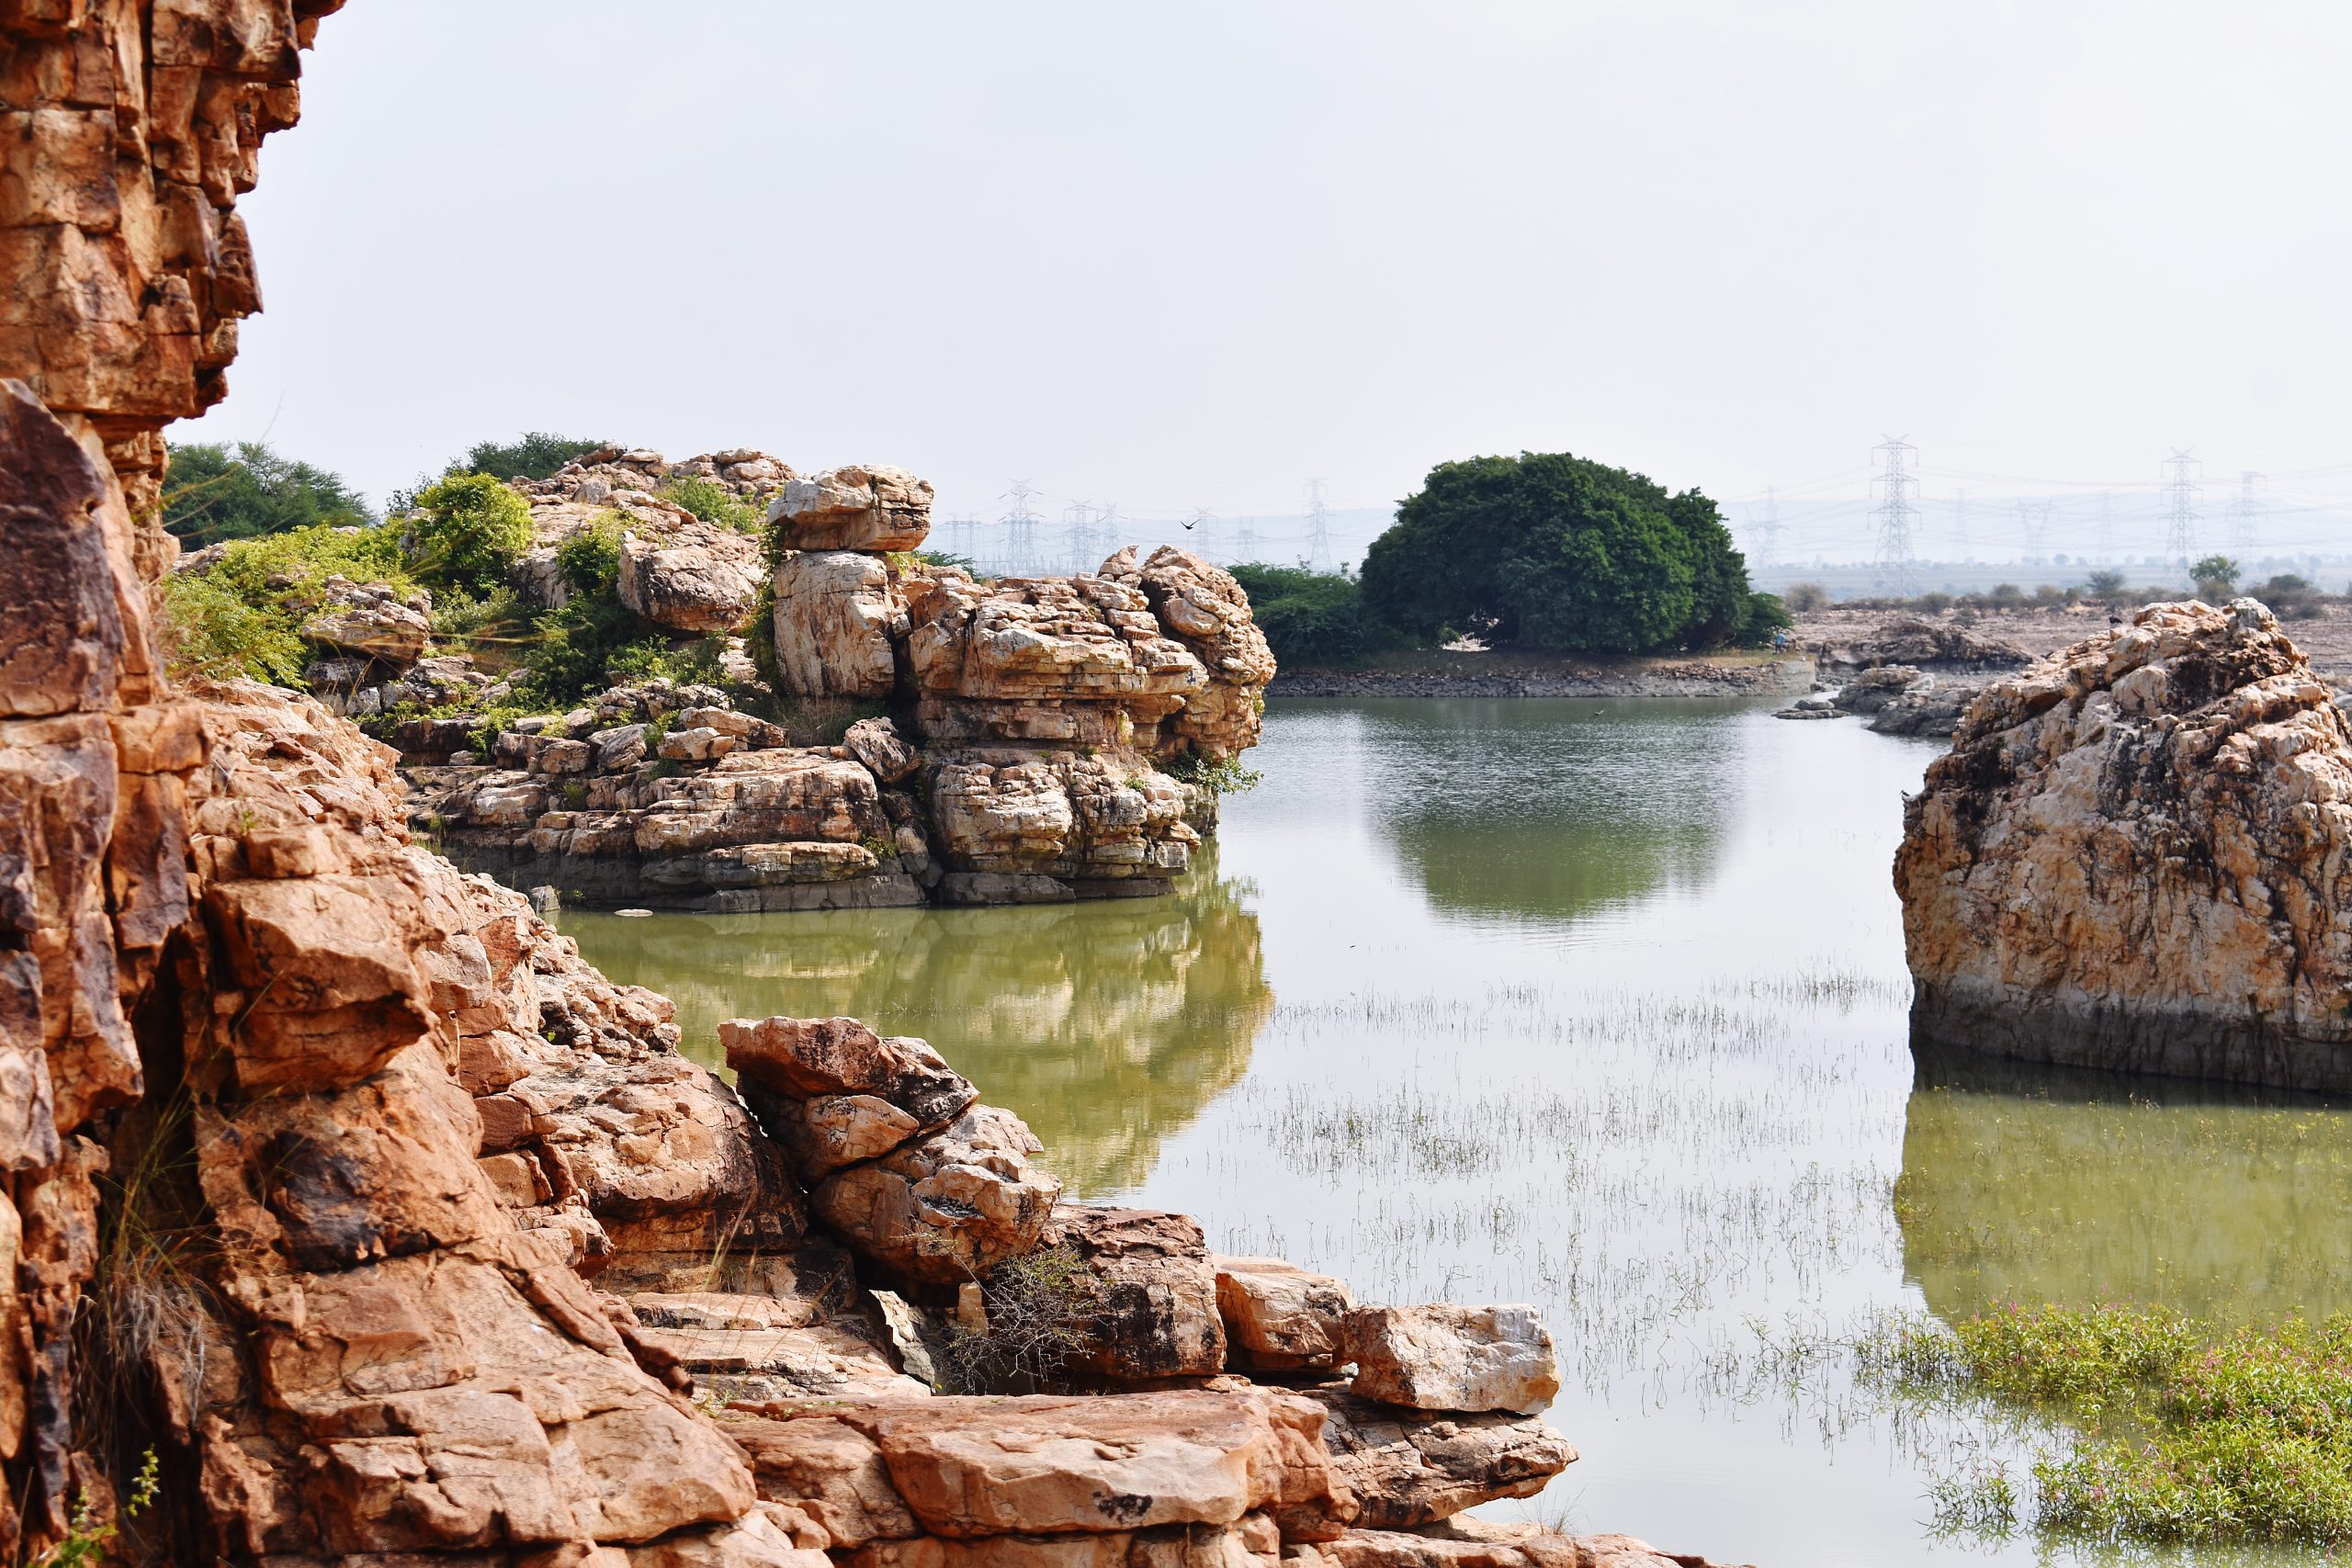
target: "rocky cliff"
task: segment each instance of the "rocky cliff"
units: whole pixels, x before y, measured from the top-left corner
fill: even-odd
[[[2245,599],[2228,606],[2164,604],[1984,689],[1905,812],[1905,837],[1894,866],[1917,997],[1914,1025],[1924,1039],[2035,1060],[2327,1089],[2352,1088],[2352,933],[2346,926],[2346,848],[2352,843],[2352,727],[2267,608]]]
[[[296,70],[326,0],[29,0],[0,9],[10,146],[0,226],[16,245],[0,351],[0,1553],[20,1561],[56,1548],[144,1562],[758,1568],[986,1562],[1664,1564],[1640,1544],[1464,1522],[1468,1504],[1531,1492],[1574,1456],[1531,1416],[1555,1388],[1548,1337],[1524,1309],[1357,1307],[1336,1283],[1261,1260],[1215,1260],[1182,1216],[1063,1207],[1034,1139],[917,1041],[884,1041],[849,1021],[748,1020],[729,1032],[752,1103],[681,1056],[667,1000],[605,982],[521,899],[411,840],[388,750],[316,701],[247,682],[176,691],[160,672],[149,595],[173,552],[150,523],[161,425],[216,398],[254,276],[233,209],[265,132],[292,123]],[[958,1379],[1102,1391],[975,1401],[932,1392]],[[1053,1357],[1017,1332],[1049,1307]]]

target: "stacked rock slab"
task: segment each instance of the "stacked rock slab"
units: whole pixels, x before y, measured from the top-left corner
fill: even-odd
[[[1905,837],[1894,867],[1917,991],[1913,1023],[1917,1040],[2031,1060],[2333,1090],[2352,1088],[2352,931],[2345,927],[2346,846],[2352,843],[2352,726],[2265,607],[2243,599],[2220,609],[2198,603],[2160,604],[1984,691],[1905,810]]]

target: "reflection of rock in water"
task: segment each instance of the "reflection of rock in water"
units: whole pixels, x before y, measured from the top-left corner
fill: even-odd
[[[2140,1302],[2199,1313],[2316,1315],[2352,1309],[2352,1240],[2341,1218],[2352,1203],[2352,1114],[2304,1099],[2211,1086],[2026,1067],[1964,1055],[1924,1051],[1909,1108],[1895,1210],[1904,1236],[1906,1274],[1919,1282],[1930,1309],[1950,1318],[2005,1303]]]
[[[1139,1184],[1156,1162],[1161,1140],[1188,1124],[1212,1097],[1244,1076],[1254,1034],[1272,1010],[1256,918],[1208,854],[1170,898],[980,910],[875,910],[768,917],[661,916],[633,919],[567,913],[562,926],[615,980],[648,986],[677,999],[686,1055],[717,1065],[716,1023],[726,1017],[854,1015],[887,1032],[925,1036],[993,1101],[1017,1111],[1046,1144],[1051,1166],[1077,1195],[1098,1196]]]
[[[1703,876],[1712,866],[1746,750],[1739,728],[1724,721],[1726,704],[1679,703],[1669,716],[1644,707],[1637,723],[1616,722],[1589,703],[1520,700],[1365,705],[1369,725],[1363,746],[1376,820],[1439,909],[1562,923],[1646,893],[1668,879]]]

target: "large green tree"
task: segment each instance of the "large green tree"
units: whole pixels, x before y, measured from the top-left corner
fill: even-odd
[[[364,497],[336,474],[277,454],[261,442],[241,442],[232,445],[203,443],[170,444],[164,486],[164,526],[192,548],[240,538],[258,537],[315,525],[366,525],[375,521]]]
[[[1366,609],[1419,641],[1468,633],[1496,647],[1630,653],[1716,646],[1769,634],[1778,604],[1750,591],[1743,560],[1712,501],[1695,490],[1670,493],[1644,476],[1568,455],[1527,453],[1441,464],[1399,508],[1396,524],[1371,545],[1361,574]]]

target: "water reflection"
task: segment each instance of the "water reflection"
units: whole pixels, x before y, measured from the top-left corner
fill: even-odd
[[[2352,1311],[2352,1238],[2342,1220],[2352,1201],[2352,1119],[2313,1099],[2218,1085],[2039,1067],[1932,1050],[1919,1055],[1916,1088],[1906,1108],[1902,1174],[1894,1195],[1906,1269],[1938,1314],[1958,1317],[2006,1303],[2151,1302],[2194,1314],[2269,1318]]]
[[[1633,705],[1589,701],[1500,699],[1366,703],[1357,706],[1368,725],[1360,750],[1369,765],[1368,795],[1376,823],[1440,911],[1476,919],[1559,927],[1671,883],[1702,880],[1716,859],[1747,763],[1747,729],[1723,722],[1740,705],[1712,702]]]
[[[1248,1070],[1253,1036],[1273,1009],[1249,883],[1219,877],[1213,852],[1168,897],[989,910],[899,910],[739,916],[565,914],[562,928],[609,976],[660,990],[678,1001],[686,1054],[717,1064],[716,1022],[731,1016],[853,1014],[888,1032],[925,1036],[992,1101],[1017,1109],[1047,1145],[1047,1165],[1080,1196],[1102,1197],[1139,1185],[1157,1161],[1161,1145]]]

